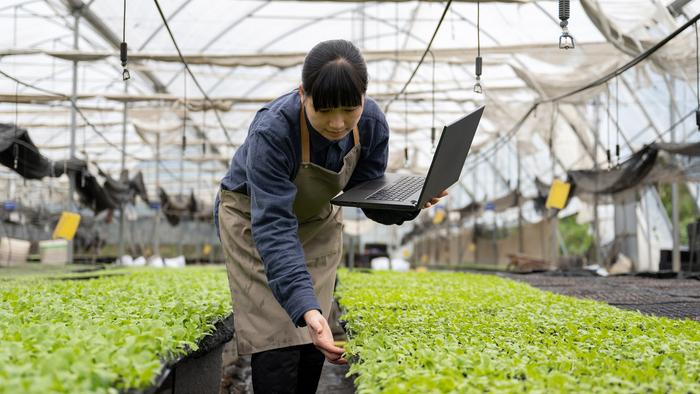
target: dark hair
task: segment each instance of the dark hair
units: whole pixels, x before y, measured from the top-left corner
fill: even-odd
[[[349,41],[343,40],[328,40],[320,43],[313,47],[305,59],[302,71],[302,82],[305,95],[312,97],[315,110],[321,109],[343,107],[355,107],[362,104],[362,96],[366,93],[368,80],[367,69],[365,61],[357,47]]]

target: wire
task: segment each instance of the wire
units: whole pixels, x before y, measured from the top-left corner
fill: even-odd
[[[609,170],[612,166],[611,145],[610,126],[611,120],[610,102],[611,104],[610,92],[610,88],[608,83],[606,81],[606,125],[607,133],[606,156]]]
[[[183,120],[182,142],[181,150],[182,148],[183,162],[186,148],[186,140],[187,114],[187,108],[188,104],[187,99],[187,74],[183,68],[183,89],[184,103]]]
[[[662,132],[649,142],[643,145],[645,146],[649,146],[659,141],[663,141],[663,137],[671,132],[678,126],[694,114],[696,110],[692,110],[686,114],[678,120],[672,124],[669,128]],[[636,154],[638,152],[632,152],[629,154],[621,157],[620,163],[623,164]],[[631,140],[630,143],[635,141]]]
[[[600,85],[620,75],[629,69],[633,67],[653,54],[671,40],[681,33],[700,19],[700,12],[696,16],[690,19],[684,24],[673,32],[645,51],[640,54],[630,61],[617,69],[598,79],[584,86],[563,94],[551,98],[537,100],[541,103],[559,101],[579,93]]]
[[[228,142],[233,146],[235,145],[226,128],[220,115],[218,110],[206,92],[201,86],[185,60],[172,32],[165,16],[159,4],[158,0],[154,0],[156,6],[161,17],[163,23],[174,45],[180,59],[195,84],[207,102],[211,103],[218,122],[222,129]]]
[[[384,110],[385,113],[389,111],[389,108],[393,101],[395,101],[400,95],[404,93],[406,89],[413,79],[424,60],[429,51],[434,40],[438,32],[448,10],[453,0],[448,0],[438,23],[427,46],[414,70],[400,91],[395,94],[386,104]],[[157,0],[153,0],[157,2]]]
[[[696,74],[697,72],[696,81],[696,90],[698,107],[700,110],[700,50],[699,45],[700,47],[700,42],[698,38],[698,27],[696,21],[695,25],[696,50]]]
[[[13,139],[17,140],[18,124],[18,100],[19,102],[18,95],[19,83],[16,83],[15,94],[15,121],[13,133]],[[14,148],[14,154],[13,167],[16,171],[18,164],[19,148],[16,144]]]
[[[513,127],[494,143],[487,148],[477,153],[477,159],[467,164],[470,166],[465,168],[467,172],[478,167],[482,162],[486,162],[489,154],[496,151],[513,137],[524,123],[536,110],[540,103],[534,103],[530,108]]]
[[[88,125],[108,144],[112,147],[128,155],[125,151],[124,151],[118,146],[107,139],[87,118],[81,110],[70,97],[64,94],[59,93],[48,90],[22,81],[8,74],[2,70],[0,70],[0,74],[24,86],[64,99],[71,103],[71,105]]]
[[[619,141],[621,132],[622,132],[620,124],[622,123],[619,117],[619,77],[615,79],[615,90],[616,88],[615,97],[616,97],[615,101],[616,113],[615,117],[616,127],[616,153],[617,163],[619,166],[620,158],[620,145]]]
[[[477,56],[480,57],[480,8],[480,2],[481,1],[477,0]]]
[[[123,40],[121,41],[125,42],[126,21],[126,14],[127,0],[124,0],[123,3]]]
[[[431,138],[432,150],[435,150],[435,139],[436,135],[435,116],[435,71],[436,63],[434,55],[431,50],[432,62],[432,89],[431,95],[432,107],[431,116],[432,114],[431,125]]]
[[[69,96],[36,86],[22,81],[0,69],[0,74],[20,85],[33,89],[67,100],[81,117],[85,123],[87,125],[104,141],[109,145],[126,156],[139,161],[139,158],[127,152],[117,145],[112,142],[101,132],[90,121],[87,117],[77,105]],[[175,176],[168,168],[161,165],[161,168],[165,170],[170,175],[175,178]],[[25,146],[33,150],[35,153],[40,154],[39,150],[35,147],[31,148],[31,146],[25,144]],[[14,137],[15,143],[20,141]]]
[[[697,15],[689,20],[683,25],[666,37],[624,65],[610,73],[584,86],[552,98],[536,100],[530,109],[507,133],[488,148],[482,151],[480,157],[484,157],[489,153],[494,151],[501,145],[514,136],[525,121],[536,109],[540,104],[559,101],[589,89],[606,83],[611,79],[620,75],[654,53],[690,26],[696,23],[700,18],[700,12]],[[476,168],[483,160],[476,160],[469,165],[468,169]],[[683,121],[688,118],[693,112],[682,118]],[[674,126],[680,123],[676,122]]]
[[[405,126],[404,137],[404,166],[407,167],[408,165],[409,160],[408,153],[409,148],[407,147],[409,146],[408,141],[408,100],[406,94],[404,94],[404,122]]]

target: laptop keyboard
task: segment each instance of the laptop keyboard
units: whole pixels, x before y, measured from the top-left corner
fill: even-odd
[[[406,176],[401,178],[400,178],[392,184],[386,186],[367,197],[367,200],[399,201],[403,201],[416,192],[421,190],[423,186],[425,177]]]

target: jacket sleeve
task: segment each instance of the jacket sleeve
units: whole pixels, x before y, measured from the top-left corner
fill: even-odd
[[[386,120],[378,121],[368,142],[367,147],[363,146],[360,159],[350,180],[345,188],[347,190],[362,182],[378,178],[384,175],[387,166],[388,156],[389,129]],[[420,210],[410,211],[399,211],[362,208],[364,214],[370,219],[376,222],[386,225],[401,224],[405,221],[413,220],[419,214]]]
[[[293,204],[296,194],[296,186],[291,180],[291,175],[294,169],[293,151],[290,141],[278,138],[272,133],[261,131],[254,131],[249,136],[249,148],[246,164],[248,194],[251,199],[251,219],[253,240],[263,262],[268,283],[274,296],[290,317],[296,326],[305,326],[303,315],[306,311],[314,309],[321,310],[313,288],[311,277],[306,267],[303,249],[297,234],[298,223],[293,211]]]

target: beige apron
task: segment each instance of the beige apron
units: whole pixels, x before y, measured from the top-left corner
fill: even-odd
[[[268,285],[260,255],[254,245],[251,232],[250,198],[244,194],[221,190],[219,212],[220,235],[224,251],[227,257],[226,261],[234,311],[234,325],[239,354],[250,354],[268,350],[311,343],[307,327],[297,328],[273,295]],[[298,235],[303,247],[307,268],[311,276],[315,292],[325,318],[329,318],[337,267],[341,259],[342,241],[342,220],[340,207],[330,205],[329,201],[343,189],[351,177],[360,155],[359,132],[357,127],[353,128],[354,146],[344,158],[343,166],[338,174],[310,162],[309,133],[302,104],[300,114],[302,160],[294,182],[298,189],[294,203],[294,212],[298,220]]]

